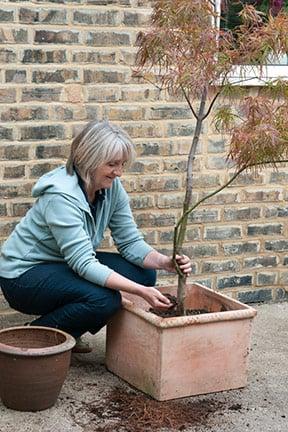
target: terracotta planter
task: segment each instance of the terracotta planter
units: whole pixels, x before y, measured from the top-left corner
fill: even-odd
[[[114,373],[138,389],[161,401],[176,398],[244,387],[247,383],[247,363],[249,351],[252,323],[257,311],[248,306],[198,284],[187,285],[186,308],[191,309],[206,309],[210,313],[198,315],[170,318],[162,318],[148,312],[147,303],[136,297],[133,298],[133,303],[126,305],[113,319],[107,327],[106,358],[106,363],[108,370]],[[162,287],[160,291],[175,294],[176,286]]]
[[[67,374],[70,365],[71,351],[75,343],[74,338],[66,333],[52,328],[31,326],[24,326],[22,327],[11,327],[0,331],[0,396],[4,405],[9,408],[22,411],[36,411],[45,409],[53,406],[56,401]]]

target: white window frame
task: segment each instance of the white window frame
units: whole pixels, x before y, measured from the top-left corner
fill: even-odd
[[[288,80],[288,64],[276,64],[278,65],[267,64],[260,72],[260,68],[256,66],[252,66],[248,65],[243,67],[244,66],[235,66],[233,72],[228,76],[229,82],[243,86],[259,86],[264,85],[268,81],[275,80],[280,78]],[[214,7],[215,7],[215,11],[218,16],[216,19],[216,24],[219,29],[220,25],[221,0],[215,0]],[[261,79],[255,77],[261,76]],[[286,56],[288,62],[288,57],[286,54]]]

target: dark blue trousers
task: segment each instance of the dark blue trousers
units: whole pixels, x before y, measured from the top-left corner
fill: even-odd
[[[17,278],[9,279],[0,277],[0,283],[4,296],[12,308],[26,314],[41,315],[35,320],[30,324],[35,325],[57,328],[67,332],[76,338],[88,331],[93,334],[99,331],[121,307],[121,295],[118,291],[93,284],[78,275],[65,263],[46,263],[38,264]],[[156,271],[141,268],[127,261],[117,253],[97,252],[97,257],[99,261],[129,279],[146,286],[154,286],[156,282]]]

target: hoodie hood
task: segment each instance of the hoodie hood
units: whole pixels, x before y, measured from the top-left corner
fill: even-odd
[[[86,210],[90,207],[89,206],[81,189],[78,182],[78,178],[76,173],[74,172],[72,176],[68,174],[65,166],[61,166],[51,171],[39,178],[32,190],[32,197],[38,198],[45,194],[59,194],[64,195],[68,197],[75,202],[76,200],[80,206]]]

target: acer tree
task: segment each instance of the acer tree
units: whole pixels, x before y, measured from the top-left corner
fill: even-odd
[[[188,158],[186,177],[186,187],[182,215],[175,226],[173,256],[181,254],[186,231],[188,215],[205,200],[223,190],[243,171],[249,169],[257,170],[265,166],[274,166],[288,159],[288,83],[284,80],[265,81],[265,67],[272,55],[277,58],[288,52],[288,16],[284,8],[276,15],[271,13],[266,14],[256,9],[251,2],[245,2],[239,13],[240,24],[233,28],[233,32],[220,26],[220,11],[217,12],[216,2],[211,0],[155,0],[149,29],[139,34],[137,39],[136,74],[150,80],[173,95],[183,96],[191,111],[191,116],[196,123]],[[234,172],[227,183],[192,205],[193,181],[193,164],[203,128],[204,121],[213,123],[218,131],[222,131],[229,142],[227,158],[234,164]],[[261,84],[255,96],[249,95],[241,84],[245,79],[247,64]],[[185,277],[178,267],[178,315],[184,315]],[[238,83],[230,78],[241,68]]]

